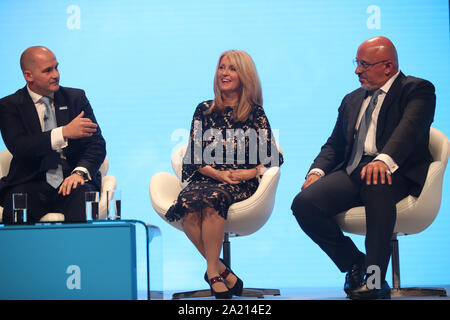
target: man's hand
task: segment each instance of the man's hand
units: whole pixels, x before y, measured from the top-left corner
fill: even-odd
[[[303,190],[313,183],[320,179],[322,177],[317,174],[313,173],[312,173],[308,175],[305,182],[304,183],[301,188],[301,190]]]
[[[78,174],[74,173],[73,174],[66,178],[61,185],[58,191],[58,194],[62,194],[64,196],[69,195],[72,189],[76,189],[78,185],[84,185],[84,178]]]
[[[381,184],[385,184],[387,179],[388,184],[392,186],[392,179],[389,168],[384,162],[379,160],[375,160],[367,164],[361,171],[361,180],[366,180],[366,185],[372,185],[370,184],[377,185],[378,183],[378,177]]]
[[[66,139],[77,139],[92,136],[97,130],[98,124],[94,123],[88,118],[84,118],[84,111],[83,111],[67,125],[63,126],[62,131],[63,137]]]

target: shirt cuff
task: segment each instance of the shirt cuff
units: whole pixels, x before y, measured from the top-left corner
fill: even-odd
[[[64,148],[68,146],[68,141],[65,139],[64,138],[62,132],[62,127],[57,127],[59,128],[52,129],[51,134],[51,144],[52,150],[59,150]]]
[[[79,170],[85,172],[87,174],[88,180],[92,180],[92,179],[89,172],[86,168],[82,167],[77,167],[73,169],[72,172],[72,173],[77,170]]]
[[[389,155],[385,154],[380,154],[373,160],[379,160],[383,162],[388,166],[391,173],[391,174],[395,172],[399,167],[396,163]]]
[[[308,177],[311,174],[316,174],[320,176],[320,177],[324,177],[325,176],[325,172],[321,169],[317,168],[314,168],[310,170],[307,175]]]

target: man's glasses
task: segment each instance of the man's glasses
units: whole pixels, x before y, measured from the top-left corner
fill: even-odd
[[[356,59],[353,59],[353,64],[354,62],[355,67],[360,67],[364,69],[368,69],[370,67],[374,65],[388,61],[389,60],[383,60],[373,63],[369,63],[365,61]]]

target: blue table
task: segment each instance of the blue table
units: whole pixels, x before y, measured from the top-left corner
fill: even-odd
[[[137,299],[136,250],[136,226],[141,225],[145,227],[146,236],[147,292],[148,300],[153,295],[162,297],[162,288],[151,293],[150,286],[150,271],[149,246],[152,239],[161,235],[158,227],[149,225],[137,220],[119,220],[117,221],[98,221],[79,224],[40,224],[30,225],[0,226],[0,299]]]

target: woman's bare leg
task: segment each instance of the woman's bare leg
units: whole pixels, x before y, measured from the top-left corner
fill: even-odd
[[[205,256],[207,264],[207,270],[208,278],[210,279],[219,275],[225,268],[222,271],[220,267],[221,264],[219,260],[220,254],[222,247],[225,224],[225,219],[219,215],[215,209],[209,208],[205,208],[202,212],[202,232],[201,232],[203,243]],[[224,283],[216,282],[213,289],[217,292],[223,292],[228,290]]]

